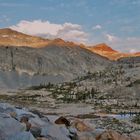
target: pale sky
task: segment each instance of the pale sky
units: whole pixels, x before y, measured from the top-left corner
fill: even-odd
[[[23,32],[28,34],[41,36],[47,38],[61,38],[70,41],[79,42],[87,44],[91,44],[106,43],[114,49],[125,52],[133,52],[140,51],[140,0],[0,0],[0,28],[9,27],[18,31]]]

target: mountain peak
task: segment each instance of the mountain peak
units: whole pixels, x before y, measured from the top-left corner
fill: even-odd
[[[120,53],[117,51],[111,48],[111,47],[104,43],[100,43],[102,44],[98,44],[94,46],[90,47],[88,47],[89,50],[102,56],[106,57],[111,60],[115,60],[119,58],[120,57]]]
[[[102,44],[98,44],[92,47],[91,48],[91,49],[101,51],[113,52],[117,52],[118,51],[114,50],[106,44],[104,43],[100,43]]]

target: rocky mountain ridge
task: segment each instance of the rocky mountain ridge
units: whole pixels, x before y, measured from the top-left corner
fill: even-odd
[[[113,64],[117,62],[111,61],[107,58],[108,54],[113,55],[113,54],[118,54],[118,52],[109,47],[105,44],[99,45],[94,48],[95,52],[90,50],[90,49],[83,45],[79,45],[72,42],[67,42],[61,39],[56,39],[52,40],[44,39],[39,37],[31,36],[8,29],[0,29],[0,88],[5,88],[9,87],[11,88],[24,87],[42,84],[45,84],[49,82],[54,83],[60,83],[65,81],[69,81],[79,76],[80,77],[85,75],[89,72],[93,73],[99,71],[101,71]],[[105,52],[101,55],[99,52]],[[123,60],[127,60],[127,58]]]
[[[110,47],[104,43],[98,44],[94,46],[89,46],[82,44],[77,44],[73,42],[65,41],[59,38],[50,40],[51,39],[47,39],[35,36],[31,36],[26,34],[15,31],[9,28],[3,28],[5,29],[0,29],[0,46],[16,46],[21,47],[23,46],[35,48],[40,48],[54,45],[55,46],[63,46],[74,47],[78,46],[89,50],[92,52],[96,53],[100,55],[110,59],[111,60],[115,60],[126,57],[131,57],[140,56],[140,52],[132,53],[125,53],[119,52],[115,50],[114,50]]]

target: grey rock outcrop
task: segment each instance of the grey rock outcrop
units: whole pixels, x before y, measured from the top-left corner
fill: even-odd
[[[5,88],[9,87],[10,88],[23,87],[42,84],[50,82],[55,83],[61,82],[75,78],[75,77],[83,75],[89,71],[96,71],[102,69],[103,69],[111,62],[105,58],[91,52],[81,47],[77,46],[73,47],[65,46],[57,46],[53,45],[52,47],[51,45],[43,48],[16,47],[12,47],[8,46],[7,47],[1,46],[0,49],[0,86],[1,88]]]

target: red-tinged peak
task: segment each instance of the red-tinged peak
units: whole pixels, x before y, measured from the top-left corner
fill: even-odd
[[[133,54],[127,53],[122,53],[118,51],[114,50],[110,47],[104,43],[100,44],[99,44],[92,47],[88,47],[89,50],[102,56],[106,57],[111,60],[116,60],[120,58],[129,57],[131,57],[140,56],[140,52],[134,53]]]
[[[92,49],[102,51],[112,52],[116,52],[118,51],[114,50],[106,44],[104,43],[100,43],[102,44],[98,44],[92,47]]]
[[[110,47],[104,43],[103,43],[96,45],[92,47],[88,47],[89,50],[102,56],[109,58],[110,60],[114,60],[118,59],[118,56],[119,58],[122,54],[121,55],[118,51],[114,50]]]

